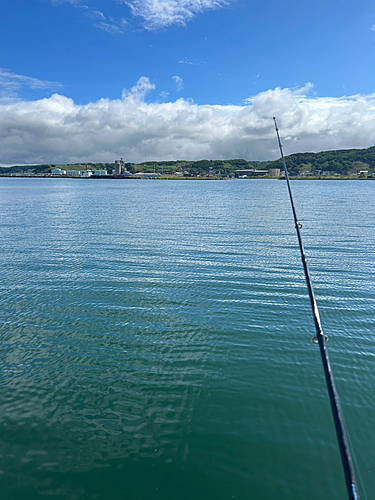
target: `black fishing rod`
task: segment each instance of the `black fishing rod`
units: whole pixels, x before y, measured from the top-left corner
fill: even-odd
[[[275,117],[273,117],[286,179],[298,240],[303,267],[315,324],[316,336],[312,338],[313,342],[318,344],[320,351],[333,417],[343,465],[349,499],[356,500],[360,499],[347,437],[344,426],[344,422],[337,391],[335,385],[326,345],[328,338],[324,335],[321,324],[319,312],[314,293],[312,283],[310,277],[300,231],[302,225],[298,221],[292,195],[287,168],[279,135],[279,131]]]

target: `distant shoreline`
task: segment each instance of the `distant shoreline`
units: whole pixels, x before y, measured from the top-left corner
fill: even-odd
[[[208,177],[190,177],[178,176],[142,177],[126,177],[110,175],[102,176],[93,176],[85,178],[76,176],[60,175],[32,175],[18,174],[14,175],[8,174],[0,174],[0,177],[7,178],[27,178],[50,179],[71,179],[90,180],[88,179],[105,180],[163,180],[190,181],[200,180],[209,181],[225,181],[242,180],[246,181],[251,180],[284,180],[284,177],[252,177],[242,178],[214,177],[216,176]],[[375,180],[375,177],[371,176],[366,177],[352,176],[351,177],[347,176],[300,176],[296,177],[290,176],[290,180],[308,180],[306,181],[315,180],[330,181],[328,180],[352,181]]]

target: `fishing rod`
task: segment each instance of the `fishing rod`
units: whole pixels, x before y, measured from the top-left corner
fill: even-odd
[[[280,138],[279,131],[275,117],[273,117],[286,180],[294,219],[302,262],[307,286],[315,324],[316,334],[311,340],[319,345],[322,362],[333,416],[345,476],[348,495],[350,500],[358,500],[360,499],[347,437],[344,426],[344,421],[334,380],[326,345],[328,338],[324,335],[321,324],[319,312],[315,297],[306,259],[300,231],[302,224],[298,221],[295,208],[287,169]]]

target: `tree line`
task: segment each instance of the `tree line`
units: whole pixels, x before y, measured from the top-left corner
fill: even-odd
[[[369,148],[363,149],[333,150],[314,153],[297,153],[287,156],[286,160],[289,172],[292,176],[304,173],[318,174],[320,172],[329,172],[345,175],[350,172],[357,173],[361,170],[375,171],[375,145]],[[213,175],[229,175],[234,174],[236,170],[252,168],[256,169],[283,168],[281,159],[273,161],[249,161],[241,159],[211,160],[204,159],[196,161],[183,160],[169,161],[149,161],[136,164],[128,162],[124,165],[131,173],[142,172],[171,173],[179,170],[184,175],[205,175],[212,169]],[[68,170],[85,168],[85,163],[70,165],[60,165],[48,164],[24,166],[16,165],[9,167],[0,167],[0,174],[15,173],[25,173],[38,174],[49,173],[51,169],[58,167]],[[97,163],[87,162],[88,168],[95,170],[114,170],[114,163]]]

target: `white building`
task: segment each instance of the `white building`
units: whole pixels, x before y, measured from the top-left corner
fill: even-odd
[[[84,170],[83,172],[82,170],[80,177],[84,178],[88,178],[92,176],[93,172],[90,170]]]

